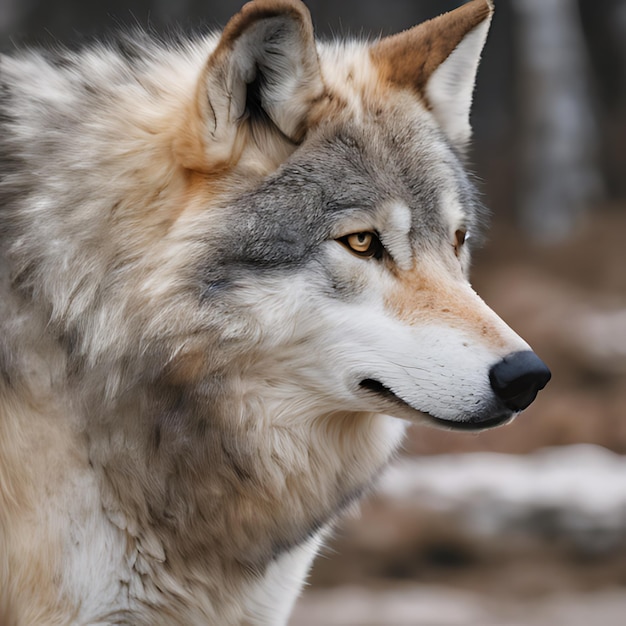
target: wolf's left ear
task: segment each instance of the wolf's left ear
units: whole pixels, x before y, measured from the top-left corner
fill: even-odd
[[[372,47],[371,55],[383,78],[399,86],[413,89],[421,97],[453,144],[462,150],[466,145],[471,135],[469,117],[476,75],[481,53],[485,43],[493,11],[493,0],[473,0],[459,8],[396,35],[382,39]]]
[[[310,13],[301,0],[253,0],[245,5],[227,24],[205,67],[190,115],[192,121],[185,130],[177,152],[191,169],[227,166],[236,162],[245,146],[254,141],[262,151],[280,151],[280,145],[298,143],[306,130],[305,121],[312,102],[322,94],[323,88]]]

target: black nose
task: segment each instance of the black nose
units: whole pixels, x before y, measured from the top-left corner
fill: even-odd
[[[543,362],[531,351],[523,351],[510,354],[492,367],[489,374],[490,382],[493,390],[507,408],[513,411],[520,411],[531,405],[539,390],[543,389],[551,377],[551,372]]]

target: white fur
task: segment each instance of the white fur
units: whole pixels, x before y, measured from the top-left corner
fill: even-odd
[[[314,538],[283,555],[271,565],[263,578],[254,585],[249,591],[246,603],[246,615],[251,626],[282,626],[287,623],[290,614],[312,562],[322,543],[322,534],[318,533]]]
[[[406,270],[411,267],[413,260],[413,253],[409,241],[409,233],[411,226],[411,212],[404,202],[394,202],[384,211],[380,231],[383,238],[382,242],[393,256],[395,262],[401,270]]]
[[[446,60],[433,72],[426,86],[426,93],[433,110],[433,114],[451,141],[456,145],[463,146],[467,143],[471,135],[471,131],[469,119],[477,70],[481,53],[486,40],[491,18],[490,16],[468,33]]]

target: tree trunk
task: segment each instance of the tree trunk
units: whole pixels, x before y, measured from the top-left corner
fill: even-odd
[[[591,204],[599,199],[604,188],[598,161],[598,131],[592,104],[587,53],[578,7],[576,0],[515,0],[521,84],[520,100],[522,123],[522,188],[520,192],[520,218],[522,226],[534,240],[548,243],[564,239],[570,234]]]

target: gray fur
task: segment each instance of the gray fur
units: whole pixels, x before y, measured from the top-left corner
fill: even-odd
[[[305,142],[279,170],[256,188],[233,201],[234,210],[229,216],[219,237],[219,248],[211,251],[205,281],[211,285],[221,280],[232,284],[236,276],[269,271],[288,271],[306,264],[320,263],[320,245],[331,238],[333,223],[346,213],[374,214],[389,201],[399,201],[410,207],[412,214],[412,237],[415,248],[439,245],[449,237],[442,219],[440,190],[454,180],[472,235],[479,235],[484,213],[474,187],[453,150],[449,150],[447,160],[434,167],[430,159],[428,144],[441,138],[428,136],[430,129],[397,129],[381,120],[379,127],[369,127],[367,137],[358,127],[326,125]],[[214,267],[222,265],[231,275],[227,276]],[[433,233],[439,232],[440,240],[433,239]]]

